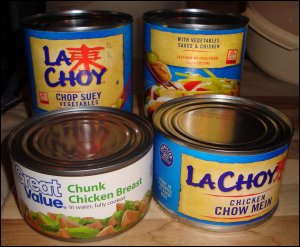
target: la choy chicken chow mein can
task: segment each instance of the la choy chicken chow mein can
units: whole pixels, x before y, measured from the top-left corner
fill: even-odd
[[[144,51],[145,55],[144,70],[144,114],[150,118],[154,110],[163,103],[171,99],[194,94],[221,94],[238,96],[239,94],[242,66],[243,65],[248,18],[239,14],[221,13],[198,9],[177,9],[173,10],[157,10],[144,13]]]
[[[279,201],[279,196],[288,149],[293,133],[293,126],[290,120],[283,114],[274,108],[249,100],[234,96],[209,94],[209,95],[187,96],[171,100],[161,105],[153,114],[153,122],[155,129],[154,156],[153,191],[155,197],[161,206],[175,218],[184,223],[204,229],[218,231],[231,231],[242,230],[261,223],[270,218],[276,209]]]

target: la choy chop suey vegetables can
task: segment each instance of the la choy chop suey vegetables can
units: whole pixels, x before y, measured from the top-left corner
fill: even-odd
[[[172,10],[163,10],[151,11],[144,14],[144,50],[145,54],[144,71],[144,111],[145,115],[151,117],[154,110],[161,104],[171,99],[194,94],[212,94],[239,95],[241,75],[244,58],[245,45],[247,30],[248,18],[239,14],[221,13],[198,9],[176,9]]]
[[[49,111],[63,108],[89,106],[106,106],[120,108],[132,112],[132,26],[133,18],[128,14],[110,11],[73,10],[33,15],[23,21],[25,33],[26,49],[28,60],[33,113],[37,114],[45,111]]]
[[[154,183],[153,187],[154,195],[161,206],[175,218],[184,223],[209,230],[224,231],[241,230],[265,221],[274,213],[279,201],[279,194],[289,145],[293,132],[293,126],[289,119],[280,112],[273,108],[259,103],[234,96],[222,95],[203,95],[199,96],[187,96],[169,101],[160,106],[154,113],[153,118],[155,129],[154,158]]]
[[[125,231],[133,226],[142,219],[148,210],[152,194],[153,154],[153,129],[149,122],[135,114],[118,109],[106,107],[87,107],[83,108],[71,108],[39,114],[27,120],[14,129],[9,136],[9,148],[20,210],[23,217],[30,226],[41,234],[61,240],[80,241],[93,241],[114,236]]]

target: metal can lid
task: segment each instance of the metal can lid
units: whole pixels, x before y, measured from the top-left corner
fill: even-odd
[[[154,24],[163,25],[170,28],[177,28],[198,30],[214,30],[235,29],[239,28],[244,27],[248,24],[249,18],[245,16],[237,14],[229,13],[224,13],[207,10],[199,9],[165,9],[161,10],[157,10],[146,12],[143,17],[146,22]]]
[[[212,95],[188,96],[172,100],[165,103],[155,110],[153,117],[154,128],[167,137],[183,145],[215,153],[234,154],[253,154],[264,153],[281,147],[289,143],[293,134],[293,126],[290,120],[284,114],[273,108],[260,103],[239,97],[224,95]]]
[[[63,176],[92,175],[114,171],[132,164],[143,157],[152,148],[153,138],[153,129],[150,123],[145,119],[133,113],[118,109],[106,107],[85,107],[83,108],[71,108],[44,113],[28,119],[23,122],[14,129],[10,134],[8,141],[9,151],[13,160],[27,168],[40,173]]]
[[[24,19],[22,23],[23,23],[24,27],[37,30],[48,31],[86,31],[104,29],[114,28],[126,25],[133,22],[133,17],[130,15],[125,13],[113,11],[81,10],[71,10],[69,11],[50,12],[48,13],[38,14],[30,16]]]

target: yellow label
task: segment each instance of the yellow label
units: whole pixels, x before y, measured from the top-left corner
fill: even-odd
[[[181,190],[178,211],[184,214],[202,220],[218,222],[231,222],[248,221],[264,215],[272,210],[277,205],[282,179],[282,175],[287,153],[287,151],[282,154],[269,160],[244,164],[227,164],[210,161],[201,160],[192,156],[182,154],[181,177]]]
[[[93,106],[113,106],[118,107],[119,102],[124,94],[124,83],[123,72],[124,68],[123,55],[123,34],[101,38],[69,40],[57,40],[41,39],[33,37],[30,38],[34,76],[36,90],[37,106],[42,109],[48,111],[68,107]]]
[[[194,68],[220,68],[238,64],[241,62],[242,48],[244,33],[214,35],[192,34],[187,34],[166,32],[153,29],[151,31],[151,49],[159,58],[159,60],[169,65]]]

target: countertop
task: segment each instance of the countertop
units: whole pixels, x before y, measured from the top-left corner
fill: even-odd
[[[228,233],[218,233],[206,231],[191,227],[178,222],[170,217],[152,200],[150,209],[144,219],[131,229],[115,237],[101,241],[84,243],[62,242],[43,236],[32,229],[25,223],[20,214],[17,207],[14,191],[11,191],[3,207],[1,217],[1,245],[32,245],[76,245],[132,245],[178,245],[227,245],[231,246],[238,245],[298,245],[299,243],[299,146],[298,97],[279,97],[269,96],[261,97],[258,96],[254,97],[247,97],[277,108],[288,116],[294,124],[295,130],[288,156],[283,182],[281,189],[279,205],[273,217],[266,222],[256,227],[243,231]]]
[[[106,240],[84,243],[64,242],[55,240],[44,236],[38,233],[28,226],[22,218],[17,207],[15,193],[14,189],[11,190],[3,205],[1,212],[1,246],[7,246],[14,245],[31,246],[36,245],[41,246],[46,245],[85,246],[98,245],[133,246],[137,245],[144,246],[170,245],[175,246],[185,246],[189,245],[198,246],[213,246],[217,245],[236,246],[276,246],[280,245],[291,246],[299,245],[299,117],[298,88],[275,80],[265,75],[251,64],[246,63],[244,76],[246,76],[244,88],[242,84],[241,96],[252,99],[272,106],[286,114],[293,122],[295,130],[289,151],[281,189],[279,206],[272,217],[264,223],[252,228],[243,231],[224,233],[218,233],[191,227],[178,222],[165,213],[157,204],[153,199],[149,211],[144,218],[139,223],[129,230],[115,237]],[[9,111],[10,113],[21,112],[21,116],[15,120],[21,122],[26,116],[26,108],[23,102]],[[267,86],[274,84],[274,85],[262,95],[260,94]],[[2,127],[1,131],[3,135]]]

